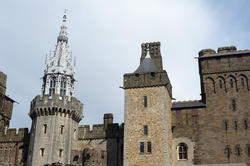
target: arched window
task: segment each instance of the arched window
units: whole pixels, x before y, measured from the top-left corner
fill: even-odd
[[[213,93],[216,93],[215,86],[215,82],[213,78],[209,77],[207,77],[206,80],[205,85],[205,89],[206,93],[211,93],[209,94]]]
[[[245,89],[249,90],[248,84],[248,80],[246,76],[242,74],[241,74],[239,79],[240,81],[240,85],[241,89]]]
[[[55,94],[55,83],[56,85],[55,79],[51,79],[50,81],[50,85],[49,94],[50,96],[54,94]]]
[[[177,151],[178,154],[178,160],[187,160],[188,158],[188,148],[186,144],[184,143],[180,143],[178,147],[177,148],[178,153]]]
[[[61,82],[60,96],[65,96],[66,94],[66,87],[67,83],[66,80],[62,79]]]

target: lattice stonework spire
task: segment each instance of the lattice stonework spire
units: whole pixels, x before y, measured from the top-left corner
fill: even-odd
[[[66,15],[66,14],[63,17],[63,21],[59,35],[57,38],[57,43],[53,56],[50,56],[48,60],[46,60],[46,68],[44,72],[43,83],[42,91],[42,95],[48,95],[52,96],[53,94],[57,94],[61,96],[74,96],[74,66],[72,62],[72,56],[70,52],[68,50],[68,42],[66,20],[67,20]]]

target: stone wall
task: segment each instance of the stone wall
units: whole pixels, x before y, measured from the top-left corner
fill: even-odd
[[[250,129],[249,125],[250,117],[249,111],[250,105],[249,81],[250,77],[250,50],[238,51],[232,46],[230,47],[223,47],[218,49],[218,53],[210,49],[203,50],[200,52],[199,63],[199,67],[201,82],[202,101],[205,103],[205,107],[201,108],[185,108],[173,109],[172,113],[173,121],[172,125],[174,139],[174,143],[179,142],[176,140],[181,140],[185,143],[193,148],[193,152],[189,152],[193,164],[204,165],[218,165],[216,164],[228,165],[232,164],[237,165],[250,165],[250,155],[248,151],[250,134]],[[190,166],[190,160],[183,161],[175,159],[176,165],[181,165],[184,163]],[[176,147],[174,147],[172,152],[176,152]]]
[[[16,133],[16,129],[9,129],[5,132],[7,133],[1,132],[0,133],[0,165],[3,166],[7,166],[11,165],[16,166],[22,166],[26,165],[27,159],[28,149],[29,143],[29,139],[28,128],[20,128],[18,131],[18,133]]]
[[[171,101],[170,96],[166,87],[162,86],[160,87],[137,88],[135,89],[125,89],[125,116],[124,145],[124,166],[138,166],[142,165],[146,166],[157,165],[172,165],[171,161],[171,140],[171,120],[170,107]],[[140,152],[140,145],[142,141],[144,144],[144,152]],[[148,148],[147,146],[148,142],[151,142],[151,152],[148,152]],[[145,107],[143,99],[147,95],[147,107]],[[147,126],[148,130],[148,134],[144,134],[144,126]]]
[[[103,119],[105,123],[101,124],[94,124],[91,131],[89,125],[79,126],[78,129],[78,145],[77,150],[73,150],[72,153],[71,163],[78,166],[122,166],[123,160],[123,125],[119,126],[119,124],[113,122],[113,114],[105,114]]]

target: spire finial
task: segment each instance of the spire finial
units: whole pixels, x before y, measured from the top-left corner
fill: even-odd
[[[66,22],[67,16],[66,18],[67,9],[64,9],[64,11],[63,22]]]

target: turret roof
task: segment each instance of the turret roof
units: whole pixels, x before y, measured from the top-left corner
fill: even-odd
[[[152,72],[156,72],[160,70],[158,69],[153,61],[150,56],[148,52],[150,51],[147,51],[147,55],[140,65],[136,70],[134,73],[141,73]]]

